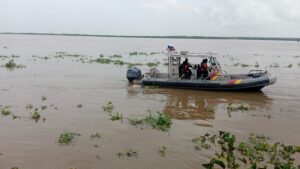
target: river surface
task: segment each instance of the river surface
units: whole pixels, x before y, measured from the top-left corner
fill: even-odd
[[[11,116],[0,116],[0,168],[7,169],[17,165],[20,169],[94,169],[98,168],[115,169],[142,169],[153,168],[192,169],[201,168],[201,164],[208,161],[208,153],[194,150],[192,139],[207,132],[216,132],[222,129],[233,133],[240,139],[247,138],[249,133],[253,132],[263,134],[275,141],[280,141],[290,144],[300,144],[300,43],[284,41],[224,40],[145,39],[141,38],[112,38],[90,37],[23,35],[0,35],[0,65],[7,63],[12,57],[17,64],[22,64],[27,67],[20,69],[8,70],[4,67],[0,67],[0,106],[9,106],[16,119]],[[219,61],[228,73],[246,73],[252,69],[265,69],[277,78],[276,84],[263,88],[261,92],[220,92],[142,87],[137,84],[129,84],[125,76],[128,65],[101,64],[89,61],[98,57],[102,53],[105,57],[114,54],[122,55],[121,60],[134,63],[160,62],[158,69],[165,72],[167,68],[163,63],[167,61],[164,53],[167,43],[175,44],[178,51],[201,52],[214,52],[219,54]],[[163,132],[149,128],[141,130],[129,124],[127,119],[147,116],[147,110],[164,112],[171,117],[173,123],[169,132]],[[111,121],[107,113],[101,108],[109,101],[113,101],[114,111],[123,114],[123,121]],[[70,145],[60,145],[58,141],[59,135],[65,131],[81,134],[76,136]],[[36,122],[30,118],[30,112],[26,107],[29,103],[41,110],[41,120]],[[250,111],[239,111],[228,113],[227,108],[228,103],[247,105],[251,107]],[[117,158],[116,153],[132,148],[138,152],[138,158]],[[130,56],[131,51],[146,52],[156,52],[159,54]],[[167,146],[166,156],[162,157],[157,153],[161,146]],[[91,139],[90,135],[99,132],[104,136],[101,140]],[[141,66],[143,72],[149,70],[149,66]],[[59,57],[57,52],[64,53],[65,57]],[[211,107],[214,111],[206,111],[206,107]],[[190,62],[201,63],[197,59]],[[40,106],[48,106],[43,111]],[[43,102],[42,95],[47,98]],[[78,108],[79,103],[82,107]]]

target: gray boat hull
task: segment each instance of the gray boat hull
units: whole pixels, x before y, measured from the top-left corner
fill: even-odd
[[[146,86],[155,86],[162,87],[181,88],[192,89],[203,90],[234,91],[248,91],[259,90],[266,86],[273,84],[276,82],[276,77],[271,77],[267,74],[257,77],[255,77],[244,75],[244,78],[240,79],[222,80],[197,80],[175,79],[168,79],[150,78],[146,78],[142,79],[142,84]]]

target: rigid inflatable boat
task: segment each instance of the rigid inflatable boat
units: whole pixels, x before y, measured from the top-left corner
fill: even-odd
[[[259,90],[266,86],[276,83],[276,77],[272,77],[267,71],[261,70],[252,70],[246,74],[227,74],[226,71],[223,71],[219,63],[215,54],[209,53],[205,54],[182,52],[178,54],[174,52],[167,52],[168,62],[168,73],[163,73],[159,72],[156,68],[152,68],[148,73],[142,74],[140,68],[128,68],[126,78],[131,82],[136,81],[140,81],[143,85],[148,86],[167,87],[178,88],[182,88],[204,90],[229,91],[248,91]],[[198,75],[199,65],[195,65],[194,68],[190,68],[191,75],[188,79],[184,77],[180,71],[181,59],[184,58],[192,58],[194,57],[207,59],[209,67],[208,70],[208,75],[206,78]]]

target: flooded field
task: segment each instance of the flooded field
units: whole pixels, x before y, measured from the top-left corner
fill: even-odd
[[[300,42],[278,41],[216,40],[145,39],[139,38],[115,38],[51,36],[9,35],[0,35],[0,106],[2,113],[0,117],[0,168],[8,169],[16,165],[20,169],[90,169],[103,168],[120,169],[128,168],[132,169],[153,168],[191,169],[202,168],[201,164],[207,162],[210,153],[206,151],[195,151],[192,139],[208,132],[216,133],[220,130],[228,131],[236,135],[238,139],[246,139],[251,132],[263,134],[271,138],[271,142],[281,141],[287,144],[300,144]],[[228,73],[246,73],[252,69],[265,69],[277,77],[277,84],[264,88],[261,92],[239,93],[203,91],[176,89],[150,88],[129,84],[125,76],[128,66],[138,65],[144,72],[156,65],[160,71],[167,71],[166,58],[163,53],[167,43],[174,43],[178,51],[184,50],[192,52],[215,52],[219,54],[219,61]],[[147,115],[149,110],[154,114],[158,111],[163,112],[172,119],[172,124],[168,132],[159,131],[150,127],[142,129],[130,124],[129,119],[141,118]],[[60,144],[60,135],[65,132],[70,132],[73,139],[68,145]],[[246,105],[250,110],[228,111],[228,106],[232,104],[237,105]],[[21,67],[12,69],[4,65],[11,60]],[[112,101],[113,107],[112,114],[102,108]],[[190,62],[200,64],[199,59]],[[300,155],[295,159],[299,165]]]

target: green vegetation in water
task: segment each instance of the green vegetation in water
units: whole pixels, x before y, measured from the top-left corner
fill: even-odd
[[[166,146],[163,146],[159,148],[158,153],[161,155],[159,156],[165,157],[166,151],[167,150]]]
[[[281,66],[277,63],[273,63],[271,66],[270,64],[270,68],[277,68]]]
[[[229,113],[237,111],[249,111],[250,109],[250,107],[246,105],[242,104],[235,104],[229,103],[227,107],[227,112]]]
[[[78,104],[77,107],[78,108],[82,108],[82,104]]]
[[[192,141],[194,144],[195,151],[196,150],[198,151],[204,149],[209,149],[211,148],[211,144],[215,144],[215,139],[218,137],[215,135],[211,135],[207,133],[205,135],[193,138]]]
[[[119,60],[114,60],[112,61],[114,65],[124,65],[126,63],[124,61],[117,59]]]
[[[33,109],[33,105],[31,104],[27,104],[26,107],[26,109],[31,110]]]
[[[141,63],[125,63],[128,65],[128,69],[129,68],[137,66],[143,66],[143,64]]]
[[[122,55],[115,54],[109,57],[113,58],[122,58]]]
[[[47,109],[47,105],[42,105],[41,108],[41,110],[43,110]]]
[[[97,138],[98,139],[102,138],[102,134],[101,134],[97,132],[97,133],[91,135],[91,137],[92,139]]]
[[[104,107],[103,105],[103,110],[108,112],[111,113],[114,107],[112,102],[110,100]]]
[[[160,54],[160,52],[150,52],[150,55],[155,55]]]
[[[242,63],[241,66],[242,67],[249,67],[251,65]]]
[[[103,64],[109,64],[113,61],[111,60],[113,59],[105,58],[100,57],[100,58],[95,59],[97,60],[92,60],[92,61]]]
[[[12,169],[20,169],[18,167],[14,166],[12,167],[10,168]]]
[[[121,120],[122,122],[123,116],[121,113],[116,112],[117,113],[110,113],[109,116],[110,114],[110,118],[112,121]]]
[[[138,52],[134,51],[135,52],[129,52],[130,57],[131,56],[136,55],[138,55]]]
[[[239,65],[239,63],[237,63],[233,65],[235,67]]]
[[[41,99],[42,101],[46,101],[47,99],[47,97],[46,96],[42,96]]]
[[[5,106],[5,107],[1,109],[1,112],[2,116],[7,116],[11,114],[12,113],[10,109],[9,110],[9,106]]]
[[[16,64],[13,59],[9,60],[4,66],[6,68],[10,70],[12,70],[18,68],[25,68],[25,65],[19,64],[21,65]]]
[[[159,62],[148,62],[146,65],[149,67],[156,67],[161,63]]]
[[[293,66],[293,64],[290,64],[286,67],[288,68],[292,68]]]
[[[39,113],[37,108],[36,107],[33,113],[32,112],[31,118],[37,122],[40,118],[40,113]]]
[[[138,55],[143,55],[147,56],[149,54],[145,52],[139,52]]]
[[[282,143],[278,142],[272,144],[268,143],[269,138],[265,137],[264,135],[254,134],[250,134],[248,141],[242,141],[237,146],[235,135],[224,131],[220,131],[218,136],[216,135],[211,135],[207,133],[203,136],[198,137],[192,141],[196,140],[196,146],[199,146],[200,148],[195,150],[210,149],[213,145],[215,151],[214,155],[210,157],[210,161],[207,163],[201,165],[207,169],[212,169],[218,166],[218,168],[229,169],[249,168],[250,169],[265,169],[269,168],[280,169],[296,169],[295,162],[293,155],[300,152],[300,147],[293,145],[286,145]]]
[[[154,129],[156,129],[162,131],[169,131],[170,127],[171,129],[172,122],[171,118],[164,114],[159,112],[157,112],[157,115],[152,115],[151,111],[150,113],[149,111],[149,115],[146,116],[146,117],[138,119],[129,119],[129,122],[131,125],[138,126],[142,129],[142,128],[150,126]]]
[[[61,134],[58,140],[59,144],[63,144],[67,145],[71,143],[74,137],[72,133],[68,132],[65,132]]]
[[[138,156],[138,152],[132,149],[129,149],[124,152],[121,152],[117,153],[117,155],[119,158],[124,157],[130,157],[128,158],[133,157],[137,158]]]

